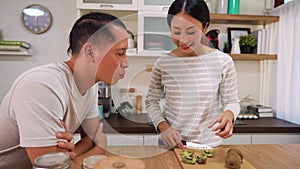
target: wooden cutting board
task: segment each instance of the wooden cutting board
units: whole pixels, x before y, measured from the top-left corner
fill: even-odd
[[[215,152],[215,156],[211,158],[208,158],[205,164],[199,164],[197,163],[193,165],[187,164],[182,162],[181,155],[181,153],[182,149],[175,148],[174,150],[176,157],[183,169],[225,169],[224,165],[225,163],[225,159],[228,149],[229,148],[218,148],[218,147],[213,149]],[[241,165],[241,169],[256,169],[251,164],[244,159],[243,158],[243,162]],[[201,150],[199,150],[191,149],[191,151],[197,152],[201,152]]]

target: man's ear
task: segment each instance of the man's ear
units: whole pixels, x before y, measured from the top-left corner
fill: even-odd
[[[88,59],[94,63],[95,61],[95,47],[91,44],[90,43],[86,43],[83,47],[83,49],[86,57],[87,55]]]

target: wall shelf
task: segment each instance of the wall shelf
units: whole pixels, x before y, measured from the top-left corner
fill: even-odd
[[[161,37],[165,36],[155,36],[152,34],[159,35],[169,35],[169,29],[165,22],[166,15],[167,11],[161,9],[169,6],[172,1],[166,0],[161,1],[166,3],[162,6],[153,1],[148,0],[150,4],[155,3],[152,5],[145,5],[143,0],[138,6],[136,10],[136,6],[138,5],[134,4],[141,1],[134,0],[133,3],[134,8],[130,9],[113,8],[109,10],[104,11],[123,18],[126,25],[129,25],[129,29],[138,35],[137,38],[137,42],[138,46],[136,51],[127,51],[128,56],[135,57],[158,57],[162,55],[162,53],[168,53],[167,51],[171,48],[170,45],[174,43],[169,39],[166,40]],[[279,16],[261,15],[237,14],[239,15],[227,14],[210,14],[211,24],[220,24],[221,28],[223,26],[227,27],[234,24],[243,26],[247,25],[260,26],[264,26],[268,24],[275,23],[279,21]],[[262,54],[228,54],[235,60],[276,60],[278,55]],[[77,8],[79,12],[79,16],[89,12],[94,11],[105,10],[103,9],[99,9],[99,4],[93,4],[93,7],[84,5],[92,5],[81,0],[77,0]],[[151,32],[152,37],[151,37],[154,42],[163,42],[161,46],[165,46],[157,50],[153,49],[145,48],[145,43],[146,45],[144,34]],[[153,22],[158,23],[159,24],[150,24]],[[161,29],[159,26],[159,29],[157,25],[161,25]],[[152,31],[158,29],[160,31]],[[124,6],[129,5],[127,4],[123,4]],[[160,23],[157,22],[163,21]],[[124,17],[129,16],[131,17]],[[155,37],[156,39],[152,38]]]
[[[25,50],[23,51],[0,51],[0,56],[31,56],[31,53],[29,51]]]
[[[275,60],[277,59],[277,55],[275,53],[274,55],[270,54],[228,54],[235,60]]]
[[[279,21],[279,16],[275,16],[259,15],[241,15],[223,14],[211,14],[211,23],[222,24],[238,24],[257,25],[264,25],[277,22]]]

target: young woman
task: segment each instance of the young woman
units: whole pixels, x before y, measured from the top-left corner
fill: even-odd
[[[72,160],[72,168],[81,168],[82,160],[88,156],[98,154],[104,154],[106,147],[106,136],[102,132],[102,126],[99,122],[97,104],[97,82],[102,81],[108,84],[114,84],[124,77],[128,62],[126,54],[127,45],[127,33],[125,25],[115,17],[111,15],[102,13],[92,13],[81,16],[74,24],[69,36],[69,45],[68,52],[72,57],[66,62],[53,63],[33,68],[27,71],[18,77],[9,91],[3,100],[0,109],[0,139],[0,168],[13,169],[23,168],[21,169],[31,168],[34,159],[40,155],[49,153],[69,150],[76,154]],[[65,143],[56,138],[62,138],[69,141],[76,130],[80,125],[83,129],[82,138],[76,145]],[[64,135],[55,135],[58,132]],[[56,145],[59,141],[59,147]]]
[[[148,101],[147,109],[151,119],[157,130],[161,133],[160,142],[171,147],[177,146],[182,147],[181,140],[196,142],[212,146],[219,146],[222,142],[222,138],[226,138],[231,136],[233,131],[233,122],[240,110],[237,82],[235,69],[233,61],[230,56],[210,47],[207,42],[205,32],[209,26],[210,18],[208,7],[203,0],[175,0],[169,9],[167,20],[170,28],[173,41],[177,47],[166,56],[160,57],[155,63],[152,70],[150,83],[147,97]],[[159,102],[162,91],[166,93],[165,115],[162,115]]]

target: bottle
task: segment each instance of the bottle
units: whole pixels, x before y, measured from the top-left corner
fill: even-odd
[[[68,154],[60,152],[56,152],[58,153],[51,153],[42,155],[37,157],[34,161],[33,167],[32,169],[69,169],[71,168],[71,164],[70,157]]]
[[[101,100],[99,98],[98,100],[98,110],[99,116],[99,120],[103,119],[103,104]]]
[[[137,114],[141,114],[142,112],[142,95],[137,95],[136,98],[136,110]]]
[[[240,0],[228,0],[228,14],[239,14],[240,2]]]
[[[226,14],[228,9],[228,0],[218,0],[217,5],[217,13],[222,14]]]
[[[128,93],[126,88],[120,88],[119,99],[119,105],[116,110],[119,113],[123,116],[128,116],[130,113],[130,111],[128,107],[129,102]]]
[[[129,100],[132,106],[135,107],[136,105],[136,99],[135,92],[135,88],[129,88]]]
[[[234,38],[232,44],[231,53],[234,54],[240,54],[241,52],[240,51],[239,42],[239,38]]]

